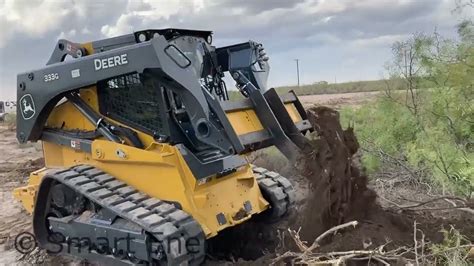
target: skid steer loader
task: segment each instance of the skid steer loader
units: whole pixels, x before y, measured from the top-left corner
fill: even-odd
[[[143,30],[130,34],[88,43],[75,43],[65,40],[58,41],[45,68],[17,75],[18,114],[17,137],[20,143],[42,141],[46,166],[30,174],[28,184],[14,190],[14,195],[33,216],[33,229],[39,246],[53,253],[66,253],[103,264],[132,264],[199,265],[205,258],[205,240],[216,236],[221,230],[243,223],[258,213],[271,220],[284,217],[294,200],[294,191],[289,181],[280,175],[251,165],[245,156],[253,151],[274,145],[292,161],[306,145],[305,132],[312,130],[301,103],[293,92],[280,96],[266,85],[269,69],[268,58],[262,45],[253,41],[220,48],[212,47],[212,32],[180,29]],[[231,102],[223,78],[225,72],[229,73],[244,97]]]

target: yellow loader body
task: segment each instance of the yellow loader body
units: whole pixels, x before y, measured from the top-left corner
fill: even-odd
[[[199,222],[208,238],[214,236],[223,229],[246,221],[254,214],[259,213],[267,209],[269,204],[263,197],[253,174],[250,163],[233,173],[223,177],[214,178],[199,184],[179,152],[172,145],[155,142],[152,137],[140,131],[136,131],[146,148],[144,150],[104,140],[94,140],[92,146],[92,153],[85,153],[70,147],[47,142],[43,142],[43,147],[45,162],[45,168],[31,173],[28,185],[14,189],[14,197],[20,201],[29,213],[33,212],[35,202],[36,192],[43,176],[50,170],[82,164],[92,165],[110,174],[150,196],[178,203]],[[56,107],[51,114],[47,122],[48,127],[66,129],[70,130],[79,129],[93,130],[94,126],[85,119],[68,101]],[[237,111],[230,111],[227,115],[235,131],[240,135],[264,130],[253,109],[242,109]],[[98,102],[95,88],[81,90],[81,96],[89,105],[98,111]],[[295,123],[302,120],[293,104],[287,103],[285,107]],[[251,202],[252,210],[251,214],[241,218],[238,214],[243,205],[247,201]],[[227,222],[220,225],[215,217],[220,213],[224,214]],[[117,151],[124,152],[117,156]]]

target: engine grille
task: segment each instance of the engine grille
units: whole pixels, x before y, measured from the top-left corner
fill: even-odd
[[[101,113],[109,117],[125,124],[149,131],[162,133],[163,129],[163,122],[160,114],[159,105],[163,103],[160,89],[154,87],[152,82],[144,82],[143,76],[139,74],[128,74],[103,81],[98,84],[98,89],[100,109]]]

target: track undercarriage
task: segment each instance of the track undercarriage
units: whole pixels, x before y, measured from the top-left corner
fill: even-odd
[[[177,265],[183,263],[197,266],[205,259],[205,236],[199,224],[178,205],[147,196],[113,177],[91,166],[82,165],[47,174],[44,178],[37,195],[50,200],[36,205],[34,215],[34,230],[40,244],[53,254],[67,254],[109,265],[147,264],[154,265]],[[288,180],[280,175],[256,166],[254,172],[265,197],[271,203],[271,207],[264,215],[267,220],[274,221],[285,215],[294,201],[294,191]]]

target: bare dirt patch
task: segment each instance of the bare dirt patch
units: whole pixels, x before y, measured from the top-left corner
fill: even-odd
[[[42,157],[41,143],[31,144],[25,144],[21,145],[17,142],[14,129],[4,125],[0,125],[0,210],[0,265],[28,265],[44,263],[47,264],[62,264],[66,263],[70,265],[77,264],[78,261],[61,257],[48,256],[44,251],[37,249],[28,254],[21,254],[15,248],[15,239],[21,232],[32,232],[32,217],[24,210],[19,202],[13,198],[13,193],[14,188],[24,185],[27,181],[29,173],[44,167],[44,161]]]
[[[336,109],[339,109],[344,106],[349,106],[356,107],[368,102],[372,101],[383,92],[377,91],[370,92],[360,92],[350,93],[330,94],[308,95],[303,95],[298,97],[305,108],[309,108],[315,105],[321,106],[329,106]]]
[[[5,126],[0,126],[0,163],[0,198],[1,202],[0,207],[0,264],[5,265],[16,263],[18,258],[22,255],[15,250],[13,244],[14,239],[20,232],[31,231],[31,217],[23,210],[21,206],[13,197],[12,191],[26,180],[28,173],[42,167],[41,150],[36,146],[31,144],[20,146],[17,142],[15,136],[15,131]]]

